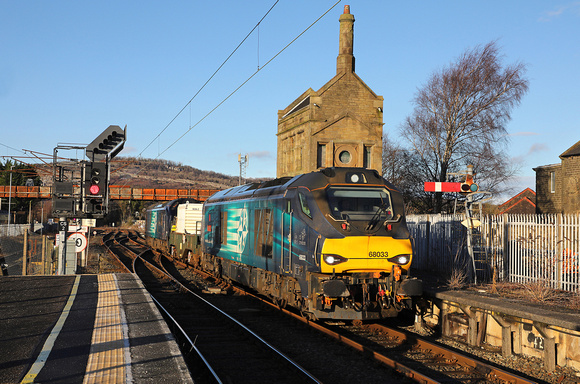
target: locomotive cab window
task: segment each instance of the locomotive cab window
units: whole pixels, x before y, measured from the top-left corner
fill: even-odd
[[[330,210],[333,217],[338,220],[367,221],[377,218],[381,220],[388,220],[393,218],[393,213],[389,193],[386,188],[354,188],[343,187],[339,188],[328,188],[327,193],[328,201]]]
[[[312,214],[305,195],[301,192],[299,192],[298,195],[301,208],[303,213],[311,219],[312,219]]]

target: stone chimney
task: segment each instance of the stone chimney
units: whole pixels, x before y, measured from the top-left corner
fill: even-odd
[[[339,54],[337,60],[337,74],[343,72],[355,72],[355,59],[353,55],[354,33],[354,15],[350,14],[350,5],[344,5],[344,12],[339,19],[340,25],[339,48]]]

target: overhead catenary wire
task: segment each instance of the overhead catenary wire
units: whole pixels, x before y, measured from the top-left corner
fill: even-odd
[[[320,20],[334,8],[342,0],[339,0],[334,4],[325,12],[305,29],[291,41],[267,61],[264,65],[260,67],[228,95],[212,109],[185,132],[162,152],[161,152],[159,156],[168,150],[179,141],[193,129],[209,116],[232,96],[247,83],[256,75],[263,69],[267,66],[291,45],[297,40],[304,34]]]
[[[275,2],[236,47],[220,65],[202,86],[155,137],[151,141],[139,154],[138,157],[141,157],[146,150],[154,143],[185,110],[189,105],[190,109],[190,115],[188,129],[178,138],[162,151],[160,147],[156,159],[157,159],[171,148],[193,129],[195,128],[246,84],[257,74],[268,65],[290,46],[310,29],[341,2],[341,0],[336,1],[333,5],[279,51],[267,61],[264,65],[260,66],[259,59],[259,45],[258,48],[258,66],[255,72],[252,74],[229,94],[211,110],[194,124],[191,123],[191,105],[193,101],[210,82],[252,34],[270,13],[279,2],[279,0],[276,0]],[[3,146],[9,149],[24,153],[27,153],[4,144],[0,143]],[[138,175],[149,167],[142,167],[134,176]],[[258,37],[258,45],[259,43],[259,35]]]
[[[21,150],[19,150],[8,145],[1,143],[0,142],[0,146],[2,146],[15,151],[23,153],[25,153]]]
[[[277,4],[278,4],[279,0],[276,1],[258,22],[246,36],[242,40],[237,46],[230,54],[221,64],[208,79],[193,96],[181,109],[161,131],[140,153],[138,156],[140,157],[144,151],[148,149],[150,145],[162,135],[167,129],[183,112],[193,101],[206,86],[216,75],[229,60],[259,26],[262,21],[264,20]]]
[[[207,113],[194,124],[189,127],[186,131],[162,151],[157,154],[156,160],[158,158],[171,148],[184,137],[194,128],[198,126],[202,122],[223,104],[246,84],[262,70],[274,60],[291,45],[303,35],[343,0],[338,0],[327,10],[293,39],[253,73],[244,81]],[[194,96],[182,110],[172,120],[156,138],[152,142],[158,138],[161,133],[168,127],[191,102],[196,97]],[[133,177],[138,175],[148,167],[146,167],[139,170]],[[263,19],[263,17],[253,30],[257,27]],[[146,148],[138,155],[140,156]],[[245,41],[247,39],[247,35],[244,40]],[[126,187],[126,184],[122,185]],[[196,95],[200,92],[198,91]],[[231,55],[227,58],[231,57]],[[225,62],[221,65],[225,64]]]

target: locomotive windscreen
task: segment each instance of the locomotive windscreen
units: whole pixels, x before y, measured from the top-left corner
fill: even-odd
[[[368,221],[376,217],[374,215],[379,215],[381,220],[391,220],[393,216],[389,193],[386,188],[364,188],[332,187],[327,189],[327,194],[330,210],[334,218],[339,220]]]

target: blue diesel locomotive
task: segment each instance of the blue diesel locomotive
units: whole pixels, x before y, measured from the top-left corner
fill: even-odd
[[[357,168],[327,168],[316,172],[235,187],[216,193],[203,204],[178,200],[152,207],[147,213],[147,239],[150,245],[170,252],[175,258],[211,272],[218,277],[237,282],[271,298],[281,306],[289,305],[298,309],[306,316],[313,319],[365,320],[396,316],[403,308],[412,308],[412,298],[422,294],[422,281],[410,276],[412,256],[412,244],[406,224],[402,196],[394,186],[383,179],[376,171]],[[187,207],[202,212],[196,220],[178,211]]]
[[[200,263],[204,269],[212,271],[215,275],[238,282],[272,298],[281,306],[288,305],[295,307],[311,319],[329,318],[351,320],[377,319],[396,316],[402,308],[412,308],[412,298],[422,294],[422,281],[409,276],[412,257],[412,245],[406,222],[401,193],[375,171],[357,168],[327,168],[316,172],[278,179],[260,184],[250,184],[221,191],[215,194],[204,203]]]

